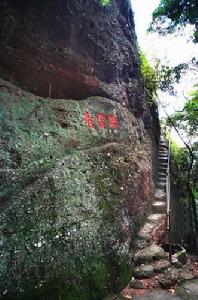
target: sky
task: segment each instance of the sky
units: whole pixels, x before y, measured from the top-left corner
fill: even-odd
[[[198,45],[193,43],[189,41],[189,34],[192,30],[192,26],[188,26],[183,32],[183,36],[177,36],[173,34],[165,36],[161,36],[156,33],[147,33],[146,31],[152,19],[152,13],[159,4],[161,0],[131,0],[132,7],[134,14],[135,23],[135,27],[139,45],[141,49],[145,54],[150,63],[156,58],[160,59],[162,63],[167,64],[171,66],[175,66],[183,62],[190,60],[193,56],[197,58],[198,49]],[[191,71],[181,80],[180,84],[176,86],[177,96],[171,96],[166,93],[159,93],[159,99],[165,108],[168,114],[172,114],[176,110],[180,110],[183,106],[186,100],[184,96],[188,96],[188,94],[192,89],[195,82],[198,82],[198,75]],[[159,107],[160,119],[166,116],[164,111],[163,111],[162,107]],[[176,134],[173,131],[172,135],[178,144],[182,145]]]

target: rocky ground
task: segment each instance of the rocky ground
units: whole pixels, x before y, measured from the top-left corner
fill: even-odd
[[[139,252],[137,256],[140,262],[142,259],[142,264],[138,267],[136,267],[131,280],[127,287],[123,290],[120,296],[112,296],[108,298],[105,298],[105,300],[122,300],[126,299],[141,300],[197,300],[198,298],[198,258],[194,256],[188,256],[186,264],[182,266],[183,265],[178,264],[174,265],[169,262],[166,256],[159,258],[163,255],[163,251],[156,245],[153,245],[149,247],[144,252],[144,254],[147,253],[147,258],[143,255],[143,251]],[[152,258],[154,254],[157,255],[155,259],[146,264],[144,263]]]
[[[198,299],[198,258],[194,257],[188,257],[186,265],[182,266],[176,265],[177,266],[171,265],[167,259],[162,259],[151,263],[147,265],[142,265],[140,269],[143,272],[137,272],[135,275],[136,278],[132,278],[131,282],[129,284],[122,293],[123,299],[149,299],[155,300],[162,299],[160,300],[176,299],[190,299],[188,300]]]

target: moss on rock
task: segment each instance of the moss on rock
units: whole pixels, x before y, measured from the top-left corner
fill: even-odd
[[[149,141],[140,122],[126,109],[119,104],[101,97],[93,97],[81,101],[69,100],[54,100],[39,98],[18,89],[2,80],[0,95],[1,140],[0,155],[2,187],[1,185],[0,237],[1,243],[0,292],[3,298],[14,299],[71,299],[99,300],[115,287],[122,288],[130,277],[130,249],[136,232],[143,219],[152,197],[152,189]],[[101,112],[107,115],[112,114],[116,115],[119,121],[119,127],[115,130],[107,126],[101,130],[97,125],[96,114]],[[93,117],[95,126],[92,130],[83,122],[83,115],[87,110]],[[146,173],[146,178],[143,186],[142,178]],[[137,194],[136,190],[141,190],[141,195]]]

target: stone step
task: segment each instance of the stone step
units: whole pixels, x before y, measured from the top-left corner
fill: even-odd
[[[151,264],[153,267],[155,272],[158,273],[162,272],[167,269],[171,266],[171,264],[168,259],[160,259],[160,260],[152,262]]]
[[[162,173],[167,174],[167,166],[163,166],[159,165],[159,173]]]
[[[162,159],[164,160],[159,159],[159,166],[167,166],[168,162],[167,158],[166,160]]]
[[[151,234],[154,228],[159,225],[160,220],[161,220],[164,218],[165,214],[159,213],[154,213],[150,215],[149,215],[147,219],[147,221],[140,230],[137,236],[137,238],[135,242],[135,244],[138,249],[142,249],[146,247],[147,247],[149,242],[151,243],[152,236]]]
[[[166,183],[166,175],[165,174],[161,176],[158,175],[158,179],[157,182],[161,182]]]
[[[148,264],[143,264],[139,266],[134,269],[133,273],[133,277],[136,279],[140,279],[151,278],[153,275],[154,277],[154,267],[152,265]]]
[[[160,175],[158,173],[158,182],[166,182],[166,174]]]
[[[157,184],[161,184],[165,186],[166,186],[166,178],[158,178],[157,183]]]
[[[160,189],[156,189],[155,198],[157,201],[166,201],[166,195],[165,191],[164,191]]]
[[[162,168],[167,168],[167,163],[163,162],[160,162],[159,164],[159,168],[162,167],[160,168],[164,167]]]
[[[162,172],[160,171],[161,169],[163,173],[164,172],[168,171],[167,170],[167,167],[164,167],[162,164],[162,167],[160,163],[159,167],[159,172]]]
[[[168,157],[165,157],[159,156],[159,162],[162,163],[166,163],[167,165],[168,161]]]
[[[168,156],[165,152],[164,154],[160,153],[159,153],[158,157],[160,158],[162,158],[160,157],[165,158],[163,157],[168,158]]]
[[[159,152],[163,152],[167,153],[168,151],[167,147],[165,146],[161,146],[163,145],[159,146]]]
[[[158,174],[158,175],[159,176],[163,176],[164,175],[164,176],[168,175],[167,174],[167,168],[160,168]],[[164,174],[163,175],[162,175],[159,175],[160,174]]]
[[[158,188],[165,192],[166,192],[166,184],[162,183],[157,183],[156,187],[157,185],[157,189]]]
[[[152,204],[153,210],[153,212],[156,213],[162,213],[166,212],[166,202],[164,201],[156,201]]]
[[[158,173],[162,173],[160,174],[165,173],[167,172],[167,167],[164,168],[163,166],[159,166],[159,170]]]
[[[139,249],[141,246],[142,245],[138,245],[143,241],[149,242],[151,238],[151,233],[154,227],[154,225],[150,222],[146,222],[139,232],[138,233],[138,240],[139,244],[137,245]]]
[[[151,214],[147,219],[148,221],[154,223],[158,224],[158,222],[164,215],[165,214],[154,213],[156,214]]]
[[[159,151],[167,151],[167,149],[168,149],[166,145],[159,145]]]
[[[166,151],[160,151],[158,152],[159,156],[168,156],[168,152]]]
[[[168,153],[164,152],[159,152],[159,157],[168,157]]]
[[[134,256],[134,261],[136,265],[146,264],[152,262],[152,261],[162,259],[167,257],[167,253],[160,247],[154,244],[151,245],[143,249],[136,252]]]
[[[156,187],[161,190],[165,192],[166,192],[166,181],[161,182],[161,180],[159,183],[159,180],[156,184]]]
[[[168,154],[166,153],[159,153],[158,157],[161,158],[168,158]]]
[[[167,149],[167,147],[166,143],[159,143],[159,148],[162,147]]]
[[[166,143],[166,139],[162,138],[160,138],[159,143]]]
[[[158,172],[158,177],[162,178],[166,178],[166,174],[167,176],[166,172]]]

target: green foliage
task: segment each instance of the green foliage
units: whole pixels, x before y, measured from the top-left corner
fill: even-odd
[[[191,94],[191,96],[187,101],[182,111],[177,112],[171,116],[171,119],[177,127],[179,129],[184,130],[189,137],[196,137],[198,133],[198,85],[196,85],[194,90]]]
[[[188,169],[188,156],[189,156],[188,152],[186,148],[180,148],[176,143],[172,142],[171,143],[171,156],[173,164],[172,167],[173,179],[175,184],[178,184],[184,187],[186,181]]]
[[[167,65],[161,65],[160,60],[158,60],[157,62],[156,60],[155,68],[157,77],[158,87],[161,91],[166,92],[167,92],[172,95],[174,95],[176,94],[174,86],[175,83],[179,83],[180,80],[182,75],[188,68],[188,64],[184,63],[178,65],[172,68]]]
[[[140,52],[140,64],[141,72],[143,76],[144,80],[146,95],[147,99],[149,103],[152,103],[156,101],[157,91],[158,86],[157,81],[157,76],[155,71],[154,68],[152,68],[143,52]]]
[[[179,216],[182,222],[181,225],[182,230],[175,229],[179,231],[179,235],[185,240],[190,248],[189,247],[189,251],[193,249],[193,238],[191,233],[192,229],[192,221],[194,217],[190,208],[189,207],[188,183],[190,184],[191,190],[193,194],[195,199],[198,199],[198,152],[194,146],[193,154],[194,158],[194,162],[192,166],[192,170],[189,179],[189,173],[190,159],[188,149],[179,147],[173,141],[171,144],[171,174],[172,176],[171,181],[177,196],[178,202],[173,204],[179,208]],[[197,213],[198,211],[198,202],[197,204]]]
[[[158,31],[159,33],[164,34],[171,33],[180,28],[190,24],[195,26],[194,38],[194,42],[198,42],[198,25],[197,21],[198,11],[198,0],[161,0],[159,5],[153,13],[153,21],[149,29],[150,30]]]
[[[160,60],[156,60],[153,67],[151,66],[146,57],[145,54],[140,51],[140,62],[141,72],[143,76],[145,85],[146,95],[148,102],[151,103],[156,102],[157,95],[157,91],[158,89],[162,91],[167,92],[173,95],[175,95],[175,93],[174,84],[179,82],[183,73],[188,67],[188,65],[184,63],[172,68],[166,65],[161,65]]]
[[[109,5],[110,1],[111,0],[100,0],[100,2],[102,6],[106,6]]]
[[[180,197],[181,195],[187,200],[188,198],[188,209],[190,225],[191,230],[190,231],[189,243],[194,250],[198,253],[198,204],[196,201],[198,193],[198,143],[193,141],[192,137],[197,136],[198,128],[198,92],[196,87],[195,91],[191,94],[191,98],[187,102],[184,107],[182,111],[176,113],[172,116],[168,118],[167,124],[174,127],[181,137],[181,132],[184,131],[187,136],[191,137],[191,141],[187,143],[184,139],[185,148],[178,148],[173,144],[171,151],[172,157],[173,166],[172,171],[173,177],[173,181],[179,189]]]

